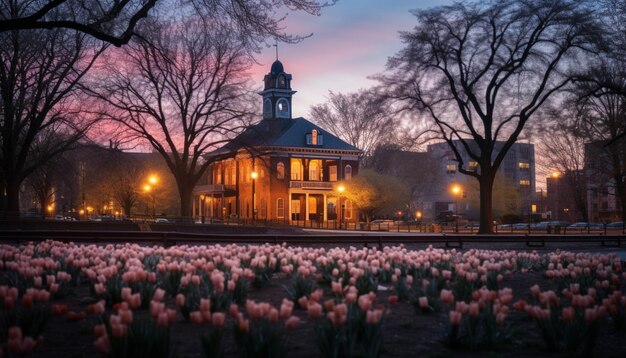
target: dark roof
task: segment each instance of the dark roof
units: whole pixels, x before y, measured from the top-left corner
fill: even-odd
[[[236,151],[243,148],[266,147],[288,147],[313,148],[343,150],[359,151],[359,149],[349,144],[307,120],[301,117],[293,119],[264,119],[257,124],[252,126],[224,146],[208,154],[213,155],[223,154]],[[314,128],[323,136],[323,145],[307,145],[306,140],[306,135],[311,133]]]
[[[270,72],[275,75],[285,72],[283,64],[278,60],[277,60],[272,64],[271,69],[271,71]]]

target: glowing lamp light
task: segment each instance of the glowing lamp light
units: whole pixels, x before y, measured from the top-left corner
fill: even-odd
[[[155,175],[151,175],[149,178],[149,182],[154,185],[155,184],[157,183],[158,179]]]
[[[254,179],[252,180],[257,179],[258,175],[259,174],[255,171],[252,171],[251,174],[251,178]]]
[[[456,195],[460,194],[461,190],[461,187],[458,185],[454,185],[451,189],[452,193],[455,195]]]
[[[421,211],[417,211],[416,214],[416,218],[420,219],[422,217],[422,213]]]
[[[146,184],[143,188],[144,191],[146,192],[150,192],[152,188],[151,186]]]
[[[551,175],[552,178],[559,178],[560,174],[559,172],[553,172]]]
[[[345,191],[345,187],[342,185],[340,186],[336,189],[340,192],[338,193],[343,193]]]

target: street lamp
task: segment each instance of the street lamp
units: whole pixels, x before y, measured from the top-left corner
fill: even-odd
[[[342,228],[343,224],[343,220],[344,212],[343,214],[344,207],[342,203],[342,194],[345,190],[345,187],[342,185],[340,185],[337,189],[339,193],[339,201],[340,211],[339,216],[340,214],[340,229]]]
[[[252,185],[252,216],[253,222],[256,218],[256,214],[255,199],[255,184],[257,177],[258,179],[258,174],[257,172],[253,170],[251,173]]]
[[[145,193],[150,194],[152,192],[152,215],[154,219],[155,216],[155,199],[154,194],[152,191],[152,189],[153,189],[151,185],[147,184],[145,185],[144,185],[143,189]]]
[[[451,190],[455,198],[455,217],[456,227],[455,231],[457,234],[459,230],[458,223],[458,200],[459,196],[461,193],[461,188],[458,184],[454,184]]]

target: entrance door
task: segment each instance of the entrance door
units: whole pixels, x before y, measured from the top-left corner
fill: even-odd
[[[300,200],[298,199],[296,200],[292,199],[291,204],[291,219],[294,220],[301,220],[300,209]]]

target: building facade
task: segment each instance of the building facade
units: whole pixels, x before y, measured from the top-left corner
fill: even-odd
[[[430,189],[428,197],[424,199],[425,205],[424,212],[435,217],[443,212],[453,212],[465,217],[470,220],[477,220],[479,216],[479,188],[477,180],[473,177],[460,173],[455,155],[446,142],[429,144],[427,150],[432,168],[427,169],[438,174],[439,181]],[[494,216],[515,215],[522,217],[534,214],[533,207],[536,192],[534,144],[524,143],[515,143],[508,151],[499,169],[494,185],[493,198]],[[461,147],[461,142],[458,140],[453,142],[461,152],[465,170],[479,170],[478,162],[473,161]],[[493,157],[497,155],[505,142],[497,142]],[[470,141],[469,146],[477,145]]]
[[[341,181],[348,181],[359,172],[360,150],[334,136],[322,128],[303,118],[292,118],[292,97],[296,92],[291,89],[292,76],[285,71],[281,62],[277,60],[272,64],[270,72],[264,77],[264,90],[260,93],[263,103],[263,116],[260,122],[252,126],[221,148],[206,156],[212,163],[207,172],[206,177],[194,190],[193,212],[195,217],[204,220],[235,218],[297,222],[340,220],[347,222],[357,220],[357,215],[350,202],[337,190]]]
[[[588,217],[591,222],[607,222],[621,220],[621,207],[615,177],[621,177],[620,170],[614,170],[612,154],[610,150],[606,146],[607,142],[593,142],[591,143],[586,143],[584,153],[585,157],[584,162],[585,173]]]

